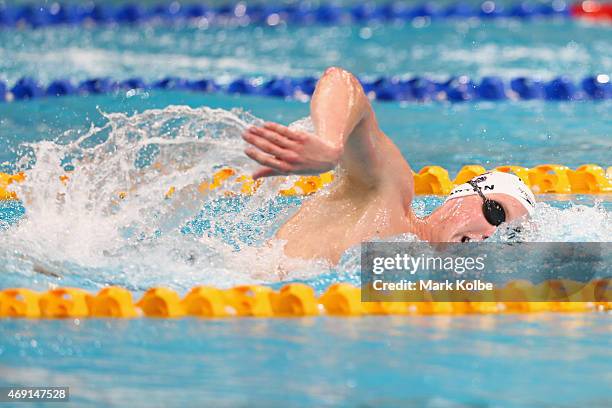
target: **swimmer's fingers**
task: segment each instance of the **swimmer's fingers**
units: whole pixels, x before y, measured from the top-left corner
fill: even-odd
[[[253,147],[250,147],[245,150],[246,155],[260,164],[266,167],[268,167],[276,171],[280,174],[289,172],[292,170],[292,166],[287,163],[282,161],[275,157],[265,153]]]
[[[282,148],[287,149],[292,149],[295,145],[295,143],[282,134],[275,131],[259,127],[253,127],[249,129],[248,128],[247,133],[252,133],[267,140],[272,143]]]
[[[254,133],[248,131],[243,134],[243,139],[247,142],[256,147],[264,152],[272,155],[284,160],[294,154],[289,151],[284,149],[262,137]]]
[[[265,129],[272,131],[292,141],[296,142],[300,142],[304,141],[305,137],[304,133],[295,131],[285,126],[275,123],[271,122],[267,122],[263,125]]]

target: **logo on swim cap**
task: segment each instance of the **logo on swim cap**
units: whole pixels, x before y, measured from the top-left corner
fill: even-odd
[[[510,195],[519,201],[531,216],[535,210],[535,205],[536,201],[533,193],[529,188],[519,177],[514,174],[496,171],[493,171],[474,177],[471,181],[476,183],[484,194],[499,193]],[[446,201],[461,197],[479,194],[474,187],[468,183],[464,183],[454,188],[449,195]]]

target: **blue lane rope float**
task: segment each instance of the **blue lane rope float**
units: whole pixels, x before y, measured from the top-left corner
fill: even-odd
[[[476,83],[466,76],[456,76],[440,81],[418,76],[406,79],[399,77],[380,77],[376,79],[361,79],[365,92],[373,99],[384,101],[446,101],[453,102],[476,101],[529,100],[537,99],[555,101],[571,101],[612,99],[612,83],[608,74],[598,74],[586,77],[577,83],[568,77],[562,76],[546,81],[525,77],[519,77],[506,81],[497,76],[486,76]],[[71,95],[107,94],[124,90],[148,90],[153,89],[176,90],[210,93],[221,93],[241,95],[254,95],[284,98],[307,99],[314,91],[317,79],[313,77],[276,77],[266,80],[249,77],[239,77],[228,83],[221,84],[210,78],[194,80],[177,77],[170,77],[148,82],[139,77],[117,80],[107,77],[89,78],[78,83],[68,79],[57,79],[45,86],[32,77],[22,77],[10,88],[0,80],[0,101],[20,100]]]
[[[572,6],[562,0],[554,0],[547,2],[525,1],[505,6],[491,0],[487,0],[478,5],[472,5],[461,1],[442,7],[433,2],[424,2],[416,5],[399,1],[392,1],[381,4],[372,1],[350,6],[342,6],[324,3],[317,6],[305,1],[286,4],[269,5],[264,2],[239,2],[217,6],[195,3],[182,4],[176,1],[150,7],[146,7],[136,3],[130,3],[114,6],[100,1],[87,3],[83,5],[52,3],[44,5],[31,5],[0,6],[0,26],[11,27],[21,26],[40,27],[59,25],[100,24],[132,24],[146,22],[176,22],[205,19],[211,22],[238,21],[241,25],[252,24],[260,24],[273,26],[283,22],[290,24],[320,24],[333,25],[347,23],[355,23],[362,24],[371,22],[398,21],[410,21],[416,18],[445,19],[454,19],[477,18],[488,19],[505,18],[526,19],[559,17],[566,18],[574,15]]]

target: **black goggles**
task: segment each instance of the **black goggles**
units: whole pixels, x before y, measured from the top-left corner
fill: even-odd
[[[482,199],[483,201],[482,211],[485,218],[490,224],[494,226],[498,226],[503,223],[506,219],[506,214],[504,209],[498,201],[492,200],[486,197],[483,193],[480,188],[475,181],[467,181],[472,186]]]

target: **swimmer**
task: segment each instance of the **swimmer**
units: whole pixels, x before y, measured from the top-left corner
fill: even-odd
[[[456,242],[481,241],[493,234],[499,224],[533,214],[535,206],[535,197],[529,188],[514,174],[491,172],[477,177],[455,188],[443,204],[427,217],[419,218],[414,213],[411,203],[415,195],[412,170],[396,146],[380,129],[373,109],[358,80],[350,72],[333,67],[326,70],[319,81],[311,101],[311,117],[315,130],[314,134],[293,130],[276,123],[266,123],[262,126],[248,128],[242,136],[250,145],[245,151],[246,155],[261,165],[253,174],[254,178],[293,174],[317,174],[336,169],[336,179],[328,191],[318,194],[305,201],[297,212],[276,232],[276,238],[285,241],[284,251],[287,256],[308,259],[323,258],[335,265],[346,249],[365,241],[410,233],[425,241],[436,242]]]

